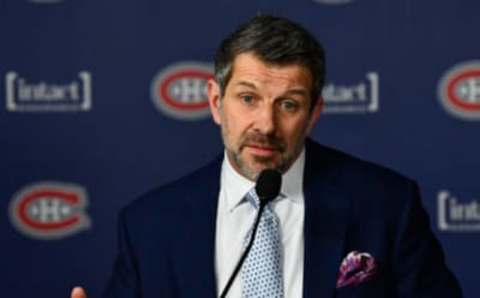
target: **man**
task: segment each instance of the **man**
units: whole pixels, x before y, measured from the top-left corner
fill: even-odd
[[[113,274],[107,290],[107,297],[218,297],[225,286],[243,250],[256,214],[255,195],[251,191],[260,172],[265,169],[276,169],[284,175],[280,195],[267,206],[268,215],[262,216],[258,233],[251,252],[227,297],[461,297],[461,291],[455,278],[445,265],[442,249],[429,228],[428,218],[420,202],[418,188],[414,182],[386,169],[319,145],[306,137],[319,118],[323,102],[318,100],[324,81],[324,53],[317,41],[304,29],[287,19],[268,16],[257,16],[242,26],[223,41],[215,56],[215,79],[208,82],[208,96],[213,119],[220,126],[225,147],[225,154],[205,167],[186,177],[148,193],[122,211],[119,223],[120,247]],[[71,295],[76,298],[84,296],[83,290],[76,288]]]

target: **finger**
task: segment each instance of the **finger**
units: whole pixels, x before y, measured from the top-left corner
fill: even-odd
[[[71,298],[87,298],[87,296],[83,288],[81,287],[74,287],[71,293]]]

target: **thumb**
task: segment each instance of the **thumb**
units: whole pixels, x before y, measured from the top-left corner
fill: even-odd
[[[72,290],[71,294],[71,298],[87,298],[87,296],[83,288],[81,287],[74,287]]]

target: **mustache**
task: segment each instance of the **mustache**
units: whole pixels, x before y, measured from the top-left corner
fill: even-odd
[[[243,136],[240,142],[240,149],[242,149],[246,146],[253,145],[262,146],[272,148],[278,151],[283,152],[285,149],[285,145],[282,139],[279,138],[273,135],[266,135],[259,133],[248,133]]]

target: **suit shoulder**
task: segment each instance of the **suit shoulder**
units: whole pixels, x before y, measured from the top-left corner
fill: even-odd
[[[206,185],[215,184],[220,176],[221,158],[217,158],[208,164],[190,173],[175,180],[154,188],[143,194],[123,208],[123,212],[132,216],[144,216],[152,212],[159,213],[169,213],[184,208],[188,198],[191,194],[201,190]]]
[[[351,212],[352,220],[358,219],[358,223],[363,221],[366,209],[371,218],[386,220],[393,223],[398,222],[403,213],[413,204],[417,204],[419,199],[419,189],[417,183],[411,179],[391,169],[350,155],[335,149],[330,148],[317,144],[318,148],[317,152],[324,155],[321,159],[326,164],[329,169],[325,171],[330,179],[328,184],[346,197],[351,198],[352,210]],[[315,175],[316,179],[322,179],[322,175]]]
[[[320,157],[321,162],[328,164],[332,171],[336,171],[337,176],[344,178],[341,180],[369,182],[378,182],[398,184],[408,184],[413,182],[413,180],[406,176],[390,168],[368,161],[333,148],[312,142],[314,154],[318,156],[317,161]]]
[[[310,155],[307,155],[307,162],[312,164],[305,164],[310,169],[307,172],[313,173],[311,183],[316,183],[322,179],[328,179],[327,185],[339,190],[343,193],[352,198],[355,204],[361,204],[374,208],[395,209],[402,209],[409,204],[411,199],[419,193],[417,183],[411,179],[391,169],[359,158],[332,148],[315,143],[309,145],[310,147]]]

